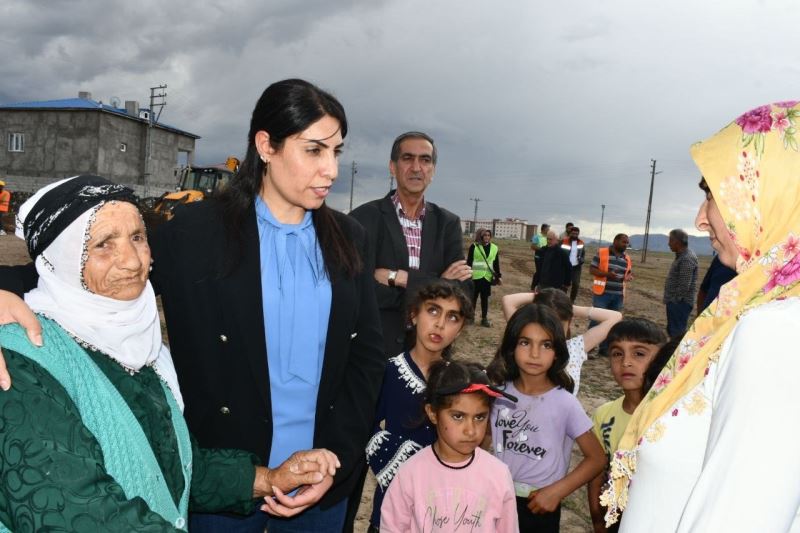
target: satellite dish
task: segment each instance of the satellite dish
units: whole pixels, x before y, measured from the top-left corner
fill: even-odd
[[[121,100],[119,97],[113,96],[110,99],[110,105],[115,108],[120,108]]]

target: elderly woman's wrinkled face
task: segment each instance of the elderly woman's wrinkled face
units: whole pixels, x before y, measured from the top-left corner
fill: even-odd
[[[151,257],[143,221],[137,208],[128,202],[110,202],[98,210],[95,220],[90,229],[90,238],[87,244],[88,257],[84,265],[83,276],[85,284],[92,293],[119,300],[132,300],[138,297],[144,289],[148,278]]]

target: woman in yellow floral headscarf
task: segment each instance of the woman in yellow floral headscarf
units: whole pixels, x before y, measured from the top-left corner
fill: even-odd
[[[697,228],[707,232],[723,263],[736,268],[738,276],[722,287],[718,298],[698,317],[631,420],[611,466],[611,480],[600,501],[609,508],[606,521],[613,523],[624,509],[621,532],[655,532],[790,531],[800,527],[800,460],[796,454],[800,437],[800,249],[800,158],[797,129],[800,125],[800,103],[782,102],[748,111],[708,140],[692,146],[692,156],[703,175],[706,197],[696,219]]]

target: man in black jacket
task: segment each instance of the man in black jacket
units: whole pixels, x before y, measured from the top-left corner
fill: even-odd
[[[369,259],[374,263],[375,290],[380,311],[386,356],[394,356],[405,350],[406,316],[406,298],[427,281],[437,278],[464,281],[471,279],[471,269],[465,262],[460,219],[454,214],[425,199],[424,192],[432,181],[437,160],[437,152],[432,137],[420,132],[408,132],[397,137],[392,147],[389,168],[397,183],[397,188],[383,198],[371,201],[353,210],[351,215],[362,224],[367,233]]]
[[[540,289],[550,287],[560,289],[566,292],[571,284],[571,264],[569,258],[569,253],[561,248],[556,233],[552,230],[547,233],[547,247],[541,250],[542,264],[538,287]]]

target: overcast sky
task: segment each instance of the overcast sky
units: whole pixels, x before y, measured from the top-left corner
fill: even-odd
[[[150,87],[166,82],[168,97],[161,121],[203,136],[196,148],[196,162],[215,163],[244,152],[250,113],[260,93],[269,83],[289,77],[303,77],[333,92],[345,106],[351,127],[330,205],[343,211],[349,208],[351,160],[358,162],[354,206],[385,194],[389,187],[388,159],[391,142],[398,133],[413,129],[429,132],[437,142],[440,160],[427,198],[469,219],[478,197],[478,217],[515,217],[562,226],[569,219],[580,225],[585,235],[598,235],[601,207],[605,203],[604,237],[618,231],[643,232],[652,158],[658,162],[650,231],[663,233],[674,227],[691,228],[701,195],[696,186],[698,174],[687,152],[692,143],[709,136],[743,112],[761,104],[800,97],[800,10],[793,0],[543,2],[531,0],[467,1],[379,0],[322,1],[316,0],[132,1],[2,0],[0,7],[0,103],[75,97],[83,89],[107,104],[112,96],[147,103]]]

